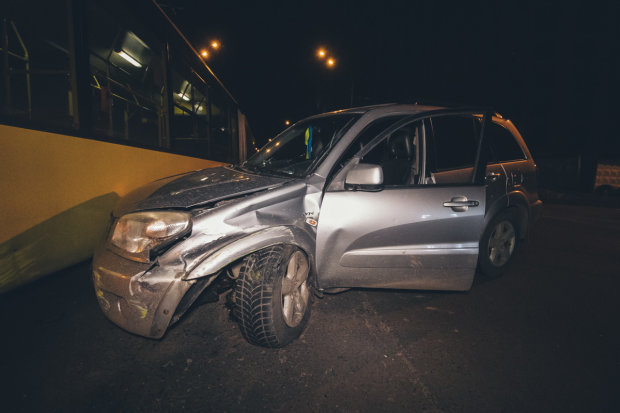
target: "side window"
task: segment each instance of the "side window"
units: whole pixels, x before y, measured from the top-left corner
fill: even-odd
[[[142,26],[139,22],[131,20],[130,16],[113,12],[113,7],[102,2],[86,2],[88,6],[88,18],[86,26],[88,30],[91,100],[93,114],[93,129],[96,134],[115,139],[123,139],[137,144],[154,147],[167,147],[165,140],[166,131],[164,127],[164,85],[166,77],[161,53],[162,44],[155,33]]]
[[[459,169],[473,167],[475,161],[478,138],[476,134],[475,118],[470,116],[444,116],[431,118],[432,136],[432,145],[434,148],[434,158],[431,164],[431,170],[437,171]]]
[[[468,184],[472,182],[473,167],[475,162],[479,136],[479,125],[475,116],[461,115],[457,116],[439,116],[428,119],[426,128],[427,142],[427,157],[428,173],[423,182],[429,184]]]
[[[68,2],[55,0],[42,2],[20,1],[2,1],[0,8],[0,28],[2,34],[0,74],[1,81],[0,113],[3,121],[7,119],[22,122],[34,122],[35,126],[73,128],[76,112],[73,105],[75,92],[72,86],[73,75],[70,62],[70,45],[68,33]]]
[[[384,186],[398,186],[414,184],[418,182],[419,170],[419,143],[421,135],[421,122],[417,122],[405,126],[395,131],[380,142],[369,152],[361,159],[360,163],[370,163],[379,165],[383,168],[384,182]]]
[[[521,148],[510,131],[499,125],[493,122],[489,122],[485,133],[491,147],[492,153],[491,160],[495,162],[505,162],[525,159],[525,156]]]
[[[400,116],[391,116],[378,119],[366,126],[345,152],[342,158],[342,164],[343,164],[350,159],[358,152],[365,147],[368,143],[391,125],[404,117],[399,115]]]
[[[390,116],[378,119],[372,122],[364,128],[340,158],[332,172],[332,176],[342,169],[353,156],[359,152],[373,139],[403,117],[401,114],[396,116]]]
[[[189,77],[190,81],[174,69],[171,72],[172,101],[173,107],[171,122],[171,128],[172,148],[175,152],[192,156],[199,156],[204,157],[211,156],[215,159],[225,159],[223,158],[215,158],[211,152],[209,147],[208,116],[208,99],[197,86],[204,90],[206,86],[197,79]]]

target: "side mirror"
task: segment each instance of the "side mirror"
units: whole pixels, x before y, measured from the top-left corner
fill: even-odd
[[[345,180],[345,189],[364,190],[380,190],[383,182],[383,171],[381,166],[373,164],[358,164],[347,173]]]

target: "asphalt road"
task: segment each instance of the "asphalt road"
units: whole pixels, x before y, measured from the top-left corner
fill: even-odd
[[[263,349],[246,344],[222,302],[202,305],[189,314],[159,342],[126,333],[107,321],[99,310],[90,282],[90,263],[85,263],[0,297],[1,340],[0,411],[277,411],[375,411],[516,412],[618,411],[620,407],[620,334],[619,330],[620,254],[620,209],[549,205],[510,271],[498,280],[477,280],[469,293],[458,293],[357,290],[314,300],[312,318],[304,335],[284,349]]]

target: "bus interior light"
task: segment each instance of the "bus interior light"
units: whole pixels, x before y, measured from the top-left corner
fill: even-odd
[[[117,53],[128,62],[134,66],[138,68],[142,68],[142,64],[135,59],[124,51],[125,50],[121,50],[117,52]]]

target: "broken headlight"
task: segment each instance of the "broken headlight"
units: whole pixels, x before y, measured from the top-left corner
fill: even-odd
[[[116,222],[111,232],[110,243],[121,250],[123,256],[136,261],[148,262],[153,253],[161,250],[175,241],[191,233],[191,217],[190,213],[171,211],[151,211],[145,212],[131,213],[123,216]]]

